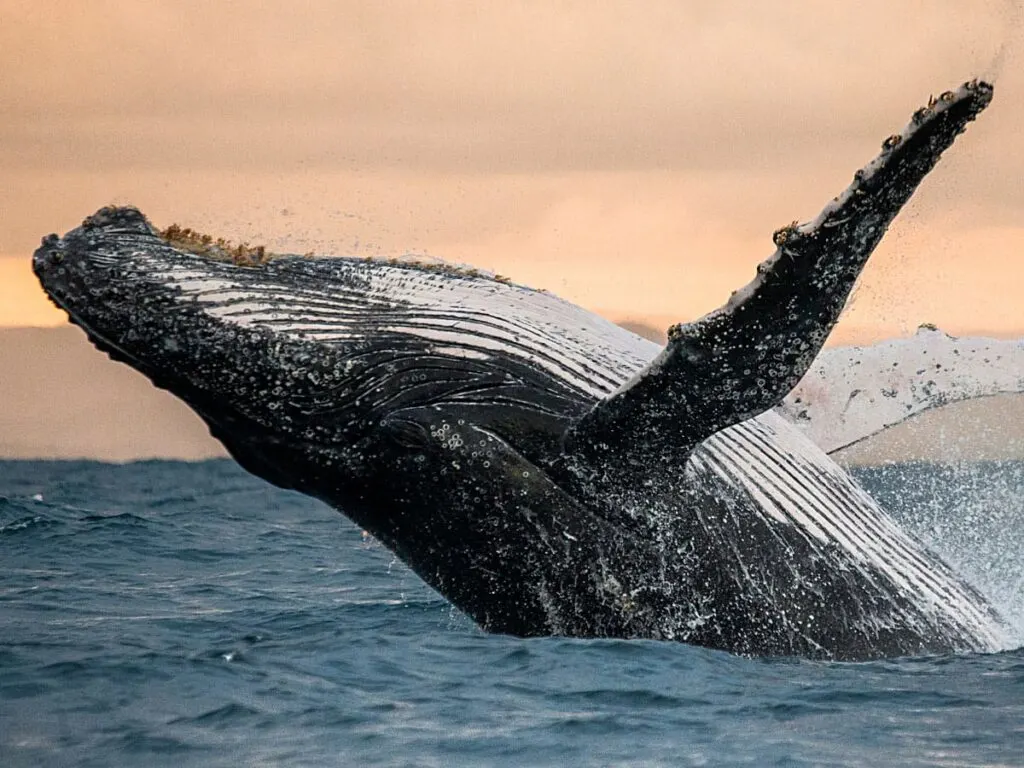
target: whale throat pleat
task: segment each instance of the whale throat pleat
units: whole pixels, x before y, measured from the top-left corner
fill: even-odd
[[[155,259],[149,278],[178,288],[178,300],[217,320],[295,340],[330,345],[355,363],[371,349],[385,349],[456,368],[469,362],[492,372],[506,369],[509,360],[532,375],[534,384],[566,393],[582,403],[592,403],[610,393],[657,352],[657,346],[545,292],[495,282],[487,278],[437,273],[407,266],[344,258],[313,260],[282,258],[260,269],[240,269],[179,253],[174,260]]]
[[[796,532],[816,551],[827,557],[828,548],[839,547],[851,555],[849,563],[859,569],[865,581],[875,583],[878,592],[909,601],[904,621],[934,617],[952,623],[956,630],[996,647],[1004,640],[983,601],[943,564],[926,553],[920,544],[901,530],[878,506],[871,497],[782,417],[769,413],[723,430],[703,443],[692,455],[691,464],[697,468],[707,467],[752,498],[769,528],[787,537],[786,528]]]

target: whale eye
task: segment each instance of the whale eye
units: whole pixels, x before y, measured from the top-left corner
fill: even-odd
[[[394,442],[405,448],[418,449],[423,448],[430,444],[430,436],[429,431],[422,423],[398,417],[390,417],[381,421],[380,426]]]

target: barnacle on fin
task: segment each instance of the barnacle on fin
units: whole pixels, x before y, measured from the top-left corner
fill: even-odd
[[[897,146],[902,140],[902,136],[898,134],[894,134],[885,140],[882,145],[882,149],[887,151],[891,150]]]
[[[798,227],[798,221],[794,220],[793,222],[775,231],[772,236],[774,244],[778,247],[782,247],[787,242],[797,233]]]

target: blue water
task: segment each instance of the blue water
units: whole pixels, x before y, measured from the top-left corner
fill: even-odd
[[[746,659],[672,643],[513,638],[483,634],[338,513],[297,494],[275,490],[224,460],[203,463],[145,462],[121,466],[86,462],[0,462],[0,766],[47,766],[596,765],[1024,765],[1024,651],[853,664]],[[1024,477],[1018,465],[979,465],[964,473],[921,464],[860,473],[920,535],[929,538],[1013,615],[1021,609]]]

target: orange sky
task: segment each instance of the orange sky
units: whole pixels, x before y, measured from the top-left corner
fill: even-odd
[[[66,230],[103,204],[133,202],[161,226],[176,220],[236,239],[265,242],[275,249],[350,254],[424,252],[498,271],[619,318],[641,318],[661,325],[700,316],[753,276],[754,265],[772,251],[771,233],[784,223],[812,218],[928,96],[976,75],[996,76],[996,101],[926,181],[871,263],[840,329],[851,338],[901,333],[927,320],[955,333],[1024,334],[1024,63],[1021,3],[941,0],[866,0],[859,2],[674,0],[507,3],[503,2],[102,2],[0,0],[0,326],[59,323],[33,281],[26,260],[44,233]]]

